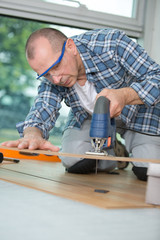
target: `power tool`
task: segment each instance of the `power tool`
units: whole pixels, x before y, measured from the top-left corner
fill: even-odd
[[[100,96],[97,100],[95,105],[94,110],[92,117],[90,131],[91,142],[94,149],[94,152],[87,152],[87,154],[92,154],[103,155],[107,154],[106,150],[109,148],[110,148],[114,147],[114,143],[116,138],[116,127],[115,120],[114,118],[110,118],[110,100],[103,96]]]

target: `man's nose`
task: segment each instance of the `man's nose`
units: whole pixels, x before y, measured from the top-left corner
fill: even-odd
[[[62,76],[60,75],[57,76],[53,75],[52,74],[52,78],[54,82],[54,84],[59,84],[61,80]]]

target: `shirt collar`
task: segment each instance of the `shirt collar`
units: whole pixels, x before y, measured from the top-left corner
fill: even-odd
[[[98,70],[98,69],[95,63],[93,58],[96,57],[91,50],[84,45],[78,41],[76,41],[74,40],[75,43],[78,51],[83,62],[85,68],[86,74],[93,73],[97,72]]]

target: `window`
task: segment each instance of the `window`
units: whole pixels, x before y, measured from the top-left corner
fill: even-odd
[[[81,6],[90,10],[107,13],[117,15],[128,17],[133,17],[134,15],[134,13],[136,1],[132,0],[110,0],[98,0],[100,1],[94,0],[77,0],[79,1],[73,0],[43,0],[41,1],[47,2],[59,4],[68,6],[77,7]]]
[[[122,1],[114,0],[111,1],[107,0],[99,0],[98,3],[103,3],[96,7],[95,0],[65,1],[60,0],[49,2],[42,0],[4,0],[0,0],[0,13],[4,15],[16,16],[21,18],[35,20],[52,24],[52,23],[60,25],[76,27],[76,28],[89,29],[109,27],[121,29],[125,31],[129,36],[136,38],[142,36],[143,32],[143,26],[144,12],[146,1],[144,0],[120,0]],[[121,6],[125,6],[123,8],[119,8],[118,1]],[[100,8],[104,10],[106,12],[100,12]],[[77,7],[73,6],[76,2]],[[125,10],[125,13],[120,10]],[[110,14],[106,13],[107,10]],[[72,6],[68,6],[70,4]]]

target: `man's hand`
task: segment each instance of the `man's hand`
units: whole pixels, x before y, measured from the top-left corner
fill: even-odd
[[[143,103],[136,92],[131,88],[127,87],[128,88],[114,89],[108,89],[106,88],[101,91],[97,96],[97,98],[101,96],[104,96],[110,100],[110,114],[111,118],[116,117],[118,117],[121,113],[125,105],[132,105],[139,104],[143,104]]]
[[[60,150],[59,147],[55,146],[48,141],[44,139],[43,138],[41,132],[38,128],[32,127],[28,127],[30,128],[25,129],[24,133],[24,137],[18,140],[13,141],[9,141],[1,143],[2,146],[11,147],[16,147],[20,149],[25,149],[36,150],[34,149],[47,150],[56,151],[56,152]]]

